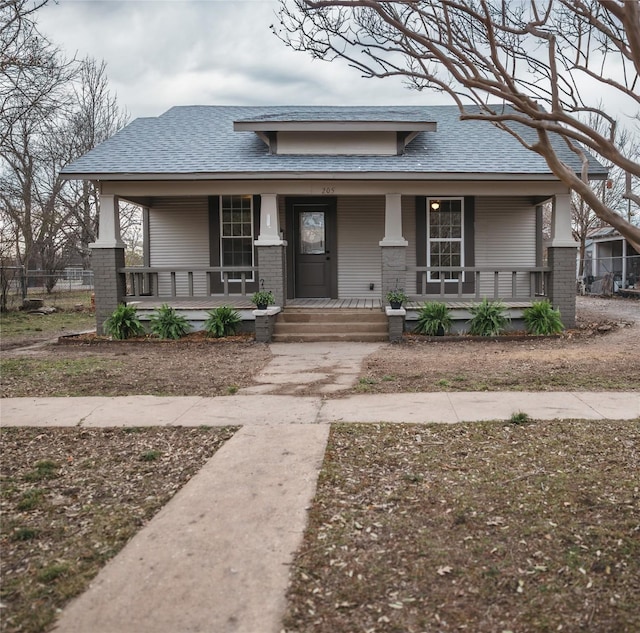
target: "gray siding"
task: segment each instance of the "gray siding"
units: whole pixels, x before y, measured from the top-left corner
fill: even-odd
[[[338,198],[337,207],[338,269],[338,298],[375,298],[380,296],[382,280],[380,242],[384,236],[385,198],[381,196],[347,196]],[[374,283],[374,291],[369,290],[370,283]]]
[[[149,249],[151,267],[206,268],[210,265],[209,237],[208,201],[206,197],[195,197],[191,198],[161,198],[154,200],[154,206],[149,209]],[[193,273],[194,294],[204,295],[207,291],[206,273]],[[161,296],[171,295],[170,275],[167,273],[159,275],[159,291]],[[188,295],[188,283],[186,274],[178,274],[176,278],[177,294],[183,296]]]
[[[520,267],[534,267],[536,263],[536,210],[528,198],[498,197],[476,197],[475,236],[476,267],[493,266],[499,268]],[[493,295],[493,277],[487,274],[481,283],[481,295]],[[500,293],[504,296],[511,296],[511,278],[509,274],[500,279]],[[529,275],[521,272],[517,279],[518,291],[526,294],[529,288]]]

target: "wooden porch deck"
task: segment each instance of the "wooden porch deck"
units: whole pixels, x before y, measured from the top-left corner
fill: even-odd
[[[139,309],[148,310],[154,310],[166,303],[179,310],[208,310],[225,305],[230,306],[238,310],[252,310],[256,307],[250,300],[249,296],[236,295],[222,296],[213,295],[209,297],[189,297],[185,298],[173,297],[129,297],[127,303],[137,305]],[[326,309],[383,309],[383,303],[380,298],[345,298],[337,299],[317,298],[289,299],[285,306],[291,308]],[[467,300],[445,301],[446,305],[451,309],[469,309],[479,302],[474,299]],[[425,301],[439,301],[437,297],[424,296],[418,299],[409,301],[405,305],[406,310],[419,310]],[[507,309],[523,309],[531,306],[532,301],[502,301]]]
[[[152,310],[157,308],[166,303],[177,309],[188,310],[207,310],[226,305],[237,309],[248,310],[255,309],[255,305],[250,301],[250,297],[238,295],[220,296],[213,295],[209,297],[189,297],[185,298],[173,297],[128,297],[127,303],[137,305],[139,309]],[[315,298],[307,298],[305,299],[291,299],[287,301],[286,307],[295,308],[326,309],[382,309],[382,301],[378,298],[369,299],[347,298],[337,299]]]

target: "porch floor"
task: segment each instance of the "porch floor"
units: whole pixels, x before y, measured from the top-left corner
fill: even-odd
[[[189,297],[185,298],[173,297],[129,297],[127,303],[136,305],[141,309],[154,310],[166,303],[177,309],[190,310],[207,310],[226,305],[230,306],[236,309],[249,310],[255,309],[255,305],[251,301],[249,296],[234,295],[226,296],[219,296],[214,295],[207,297]],[[343,298],[339,299],[317,298],[300,298],[287,300],[286,307],[295,308],[324,309],[382,309],[383,303],[380,298]],[[450,309],[468,309],[477,304],[478,300],[444,301]],[[405,308],[411,310],[418,310],[427,301],[440,301],[439,297],[422,297],[418,300],[411,300],[406,303]],[[532,301],[502,301],[507,309],[523,309],[531,306]]]
[[[209,297],[190,297],[186,298],[172,297],[168,298],[148,297],[129,297],[127,303],[136,305],[141,309],[155,309],[166,303],[177,309],[192,310],[208,310],[224,305],[230,306],[236,309],[256,309],[249,296],[217,296],[213,295]],[[335,309],[382,309],[382,302],[379,298],[369,299],[346,298],[340,299],[314,298],[307,298],[303,299],[288,299],[286,306],[292,308]]]

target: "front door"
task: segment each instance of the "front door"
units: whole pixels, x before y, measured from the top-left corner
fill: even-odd
[[[336,258],[335,199],[318,199],[292,200],[289,206],[289,216],[294,229],[293,270],[295,298],[337,298]]]

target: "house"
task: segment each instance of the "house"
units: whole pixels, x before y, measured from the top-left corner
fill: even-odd
[[[585,251],[584,273],[585,289],[592,294],[611,294],[616,293],[636,296],[640,296],[640,254],[636,252],[632,245],[614,228],[607,226],[593,231],[589,234]]]
[[[445,300],[463,319],[469,306],[485,297],[504,301],[516,314],[536,298],[547,296],[560,310],[566,327],[575,324],[575,243],[570,229],[570,190],[551,173],[544,160],[503,131],[484,121],[461,121],[456,107],[185,106],[172,108],[159,117],[137,119],[119,133],[63,169],[62,178],[97,181],[100,192],[99,238],[92,248],[98,328],[120,301],[135,301],[141,309],[167,302],[183,310],[192,319],[200,318],[204,309],[223,304],[235,305],[245,320],[255,320],[259,340],[268,340],[274,327],[277,335],[294,315],[312,331],[335,333],[337,325],[321,312],[361,310],[351,317],[358,323],[388,321],[394,339],[424,300]],[[119,229],[118,201],[123,199],[144,207],[144,267],[125,268]],[[265,312],[251,310],[250,295],[260,287],[273,291],[277,304]],[[399,312],[384,308],[387,290],[403,287],[411,301]],[[553,201],[551,240],[543,244],[541,204]],[[579,172],[580,160],[560,141],[557,146],[566,163]],[[606,178],[606,170],[594,160],[589,178]],[[525,138],[536,134],[523,127]]]

